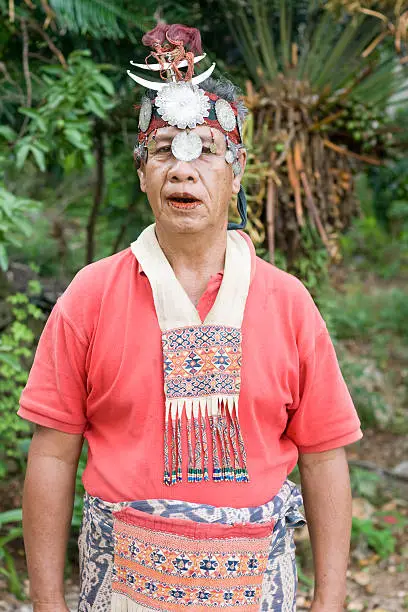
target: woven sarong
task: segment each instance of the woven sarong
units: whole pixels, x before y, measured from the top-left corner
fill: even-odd
[[[237,524],[250,523],[260,524],[275,521],[266,570],[263,578],[260,611],[293,612],[296,608],[296,581],[295,548],[293,538],[293,528],[304,525],[304,520],[299,510],[302,500],[299,490],[292,482],[286,481],[277,495],[268,503],[258,507],[240,509],[230,508],[220,508],[202,504],[196,504],[171,500],[150,500],[113,504],[85,495],[83,523],[79,541],[81,580],[81,588],[78,612],[110,612],[112,597],[112,577],[114,550],[113,531],[113,513],[129,507],[151,515],[177,519],[186,519],[201,523]],[[185,608],[180,604],[180,611]]]

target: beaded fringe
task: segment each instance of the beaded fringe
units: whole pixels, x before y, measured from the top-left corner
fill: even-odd
[[[157,612],[152,608],[146,607],[132,600],[125,595],[119,593],[113,592],[112,596],[111,607],[111,612]]]
[[[166,417],[164,437],[164,457],[165,461],[164,480],[165,485],[172,485],[183,480],[182,467],[183,463],[182,450],[182,415],[184,410],[186,415],[186,429],[188,456],[187,461],[187,476],[188,482],[209,481],[209,459],[207,433],[207,416],[211,434],[211,443],[213,464],[212,469],[212,480],[217,481],[249,482],[246,453],[238,418],[238,396],[216,396],[201,400],[195,399],[166,400]]]

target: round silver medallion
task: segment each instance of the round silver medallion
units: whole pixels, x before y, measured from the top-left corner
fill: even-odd
[[[217,119],[221,127],[226,131],[230,131],[234,130],[236,123],[236,118],[233,110],[229,103],[225,100],[220,98],[215,102],[215,111]]]
[[[142,98],[140,111],[139,116],[139,128],[142,132],[146,132],[150,124],[152,113],[152,105],[151,101],[147,96],[143,96]]]
[[[198,158],[201,154],[203,145],[200,136],[193,132],[182,131],[173,138],[171,147],[174,157],[179,160],[189,162]]]
[[[232,164],[234,162],[235,158],[234,152],[230,149],[228,148],[225,154],[225,160],[228,164]]]

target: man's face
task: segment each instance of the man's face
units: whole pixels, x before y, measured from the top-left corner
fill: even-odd
[[[171,151],[171,140],[181,131],[173,127],[165,127],[157,130],[156,139],[157,147],[155,152],[149,152],[147,162],[142,164],[138,172],[142,191],[146,193],[157,223],[166,231],[179,233],[195,233],[217,228],[222,228],[227,225],[228,208],[232,195],[239,192],[241,175],[234,176],[231,165],[227,164],[225,160],[226,144],[224,134],[220,131],[213,128],[214,141],[217,147],[217,153],[210,153],[212,139],[210,126],[197,126],[194,130],[203,140],[203,152],[199,158],[190,162],[181,161],[175,158]],[[240,150],[240,168],[244,169],[246,157],[245,150]]]

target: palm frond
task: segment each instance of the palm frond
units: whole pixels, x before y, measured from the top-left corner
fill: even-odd
[[[89,33],[96,37],[120,38],[126,35],[130,30],[135,28],[144,32],[147,28],[147,20],[145,15],[141,9],[133,11],[127,9],[123,0],[119,1],[107,0],[50,0],[50,6],[54,10],[58,22],[72,31],[83,34]]]

